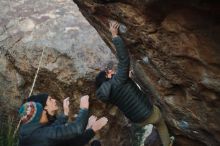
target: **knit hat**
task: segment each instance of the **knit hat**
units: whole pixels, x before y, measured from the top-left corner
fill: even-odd
[[[97,90],[101,85],[102,83],[108,80],[108,78],[106,78],[106,72],[105,71],[100,71],[102,72],[99,72],[98,76],[97,74],[95,81],[96,79],[95,83],[96,87]]]
[[[21,122],[24,124],[31,123],[35,123],[40,121],[38,120],[40,120],[43,109],[42,105],[40,103],[34,102],[27,102],[21,106],[19,110],[19,114],[21,118]]]
[[[48,94],[46,93],[41,94],[33,95],[27,98],[27,102],[31,101],[40,103],[44,108],[46,106],[46,102],[48,97]]]

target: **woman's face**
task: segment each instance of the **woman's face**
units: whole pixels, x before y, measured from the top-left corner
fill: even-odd
[[[48,96],[46,103],[45,109],[47,110],[50,115],[54,115],[58,109],[57,102],[56,104],[56,99],[55,99],[50,96]]]

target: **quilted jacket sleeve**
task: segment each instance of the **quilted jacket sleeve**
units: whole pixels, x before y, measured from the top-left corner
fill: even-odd
[[[70,122],[65,124],[59,125],[53,125],[49,126],[46,128],[44,128],[44,132],[42,132],[47,138],[52,140],[53,139],[57,140],[61,140],[73,138],[77,136],[82,134],[84,132],[88,119],[88,109],[80,109],[78,116],[74,122]]]
[[[117,53],[117,57],[119,61],[118,64],[117,68],[117,72],[116,75],[113,76],[113,82],[117,84],[119,84],[123,83],[129,78],[129,74],[130,60],[129,54],[127,48],[126,50],[122,39],[118,36],[118,37],[113,38],[113,42],[116,48]]]
[[[59,115],[58,114],[57,118],[53,124],[54,125],[58,125],[67,123],[68,119],[68,116],[66,116],[63,114]]]

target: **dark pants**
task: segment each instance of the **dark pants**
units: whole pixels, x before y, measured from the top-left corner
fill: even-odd
[[[157,129],[159,135],[158,144],[160,140],[162,141],[163,146],[169,146],[170,142],[170,139],[167,127],[163,118],[162,117],[160,110],[156,105],[155,107],[154,105],[152,114],[142,123],[138,124],[134,124],[135,128],[134,137],[133,144],[134,142],[133,146],[144,146],[145,140],[147,138],[148,134],[147,135],[148,131],[148,124],[153,124]]]
[[[94,140],[91,144],[91,146],[101,146],[101,145],[100,141],[96,140]]]

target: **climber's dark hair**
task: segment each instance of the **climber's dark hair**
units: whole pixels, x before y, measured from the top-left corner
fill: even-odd
[[[100,71],[98,75],[96,76],[95,81],[96,89],[98,89],[100,87],[102,83],[108,80],[108,78],[106,76],[106,71]]]

